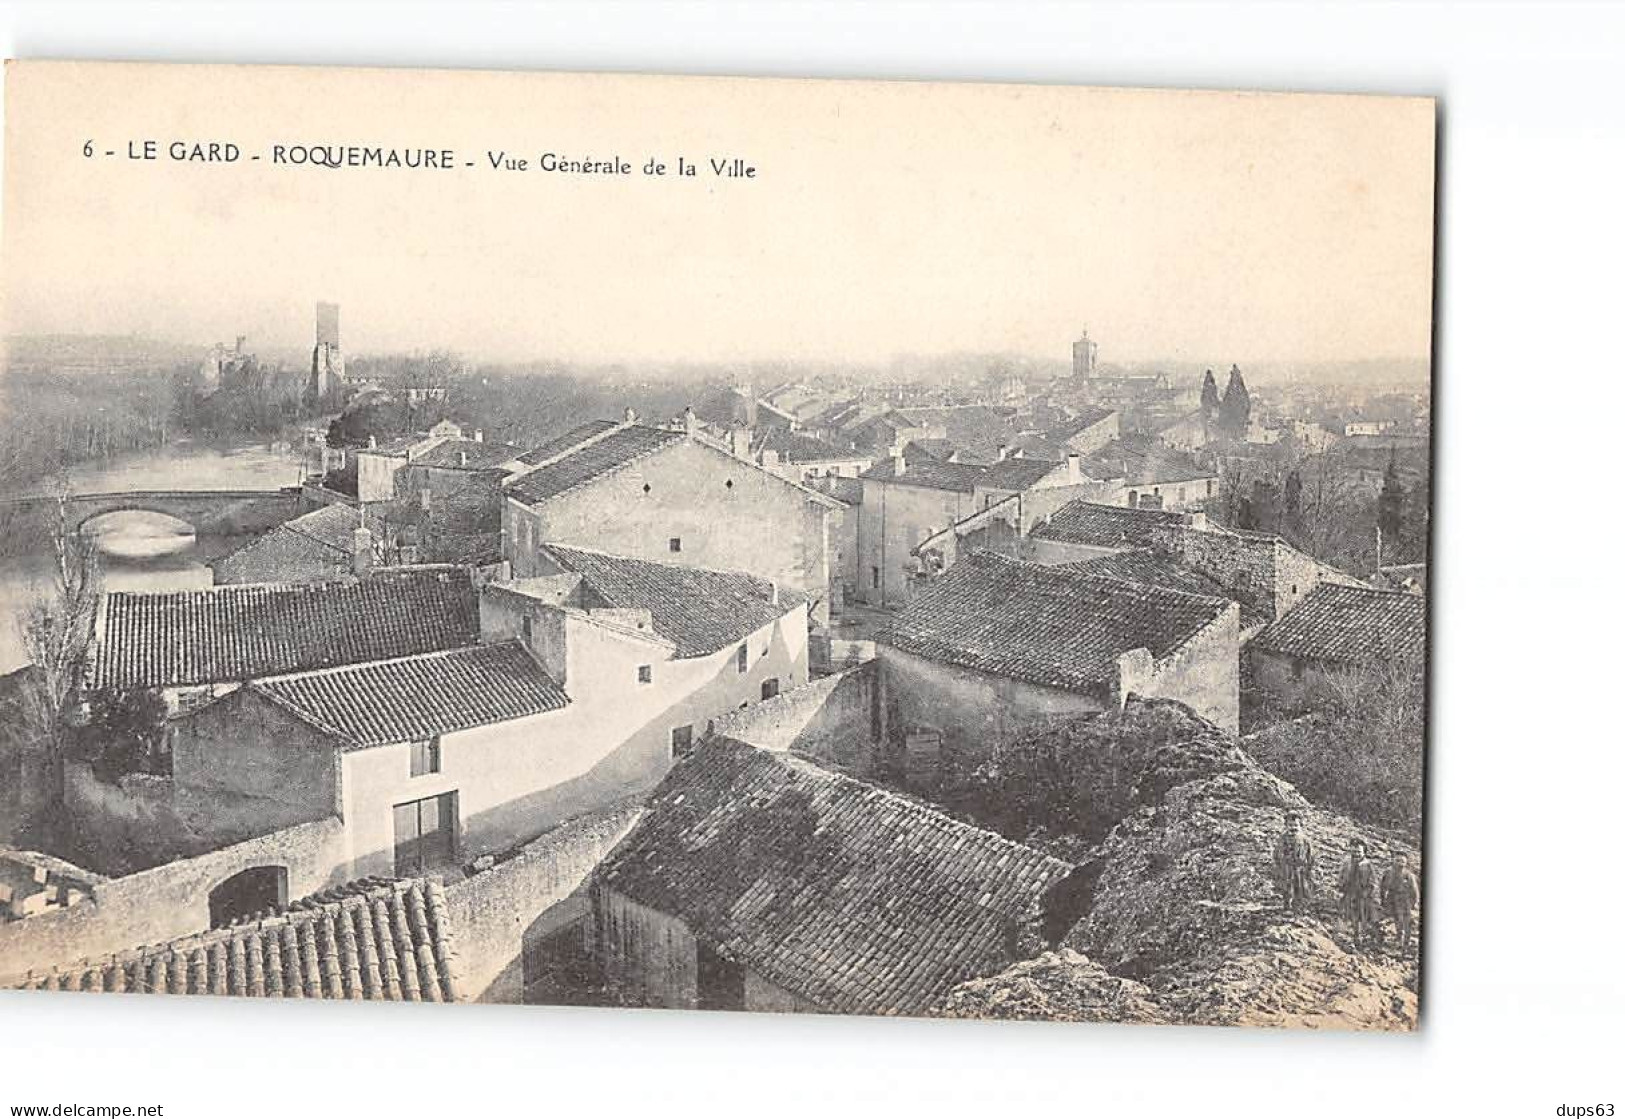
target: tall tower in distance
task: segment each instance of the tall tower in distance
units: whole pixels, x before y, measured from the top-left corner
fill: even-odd
[[[344,366],[340,338],[340,309],[337,303],[317,302],[316,307],[316,337],[313,352],[308,394],[315,400],[326,400],[345,380]]]
[[[1073,375],[1079,378],[1090,378],[1094,374],[1098,345],[1090,339],[1086,329],[1072,345]]]

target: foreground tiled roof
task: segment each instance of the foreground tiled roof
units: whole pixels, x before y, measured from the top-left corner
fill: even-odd
[[[104,595],[92,681],[97,688],[151,688],[216,683],[389,658],[472,644],[479,636],[478,602],[468,570],[448,567],[382,570],[361,581],[291,584],[279,583],[228,585],[199,590],[155,593],[117,592]]]
[[[1067,569],[1089,575],[1105,576],[1207,597],[1228,598],[1238,603],[1241,627],[1249,628],[1267,623],[1272,614],[1251,597],[1241,598],[1214,579],[1179,563],[1166,554],[1150,548],[1137,548],[1108,554],[1066,565]]]
[[[26,979],[17,986],[36,989],[303,998],[362,999],[441,1002],[458,1000],[454,952],[443,893],[437,881],[409,880],[384,885],[328,903],[125,952]]]
[[[833,1012],[877,1014],[918,1014],[957,982],[998,971],[1012,961],[1017,929],[1038,915],[1046,893],[1073,869],[1066,863],[955,820],[915,801],[784,754],[764,751],[729,738],[713,738],[678,764],[651,796],[640,823],[601,865],[596,883],[646,906],[680,918],[698,938],[782,988]]]
[[[595,436],[611,430],[618,425],[612,421],[604,420],[595,420],[581,424],[519,456],[519,461],[527,465],[536,465],[555,457]]]
[[[678,658],[703,656],[720,651],[783,616],[806,599],[798,593],[781,588],[775,595],[773,583],[747,574],[665,564],[550,544],[544,547],[565,569],[578,573],[608,607],[649,610],[656,633],[674,643]]]
[[[249,686],[312,725],[343,740],[348,747],[356,748],[428,739],[438,735],[558,710],[568,705],[568,697],[517,642],[504,642],[258,680]]]
[[[1253,639],[1253,647],[1282,655],[1352,664],[1382,663],[1422,657],[1425,647],[1426,603],[1423,597],[1402,591],[1390,591],[1321,583],[1301,602]]]
[[[1097,547],[1131,547],[1151,544],[1156,526],[1182,524],[1184,519],[1180,513],[1099,504],[1080,499],[1066,503],[1031,532],[1032,538]]]
[[[1013,560],[986,551],[968,554],[908,606],[876,640],[901,650],[977,671],[1052,687],[1085,688],[1114,680],[1119,655],[1143,647],[1157,660],[1165,657],[1231,607],[1230,601],[1079,572],[1068,566],[1050,567]]]
[[[685,438],[683,433],[636,425],[625,427],[518,478],[507,488],[508,495],[528,504],[545,501],[625,466]]]

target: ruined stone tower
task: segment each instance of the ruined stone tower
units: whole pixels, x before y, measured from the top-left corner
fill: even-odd
[[[316,337],[313,352],[308,394],[315,400],[323,400],[332,395],[345,381],[344,364],[340,342],[339,305],[319,301],[316,305]]]

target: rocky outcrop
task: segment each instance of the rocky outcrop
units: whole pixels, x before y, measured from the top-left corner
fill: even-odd
[[[1133,700],[1121,714],[1062,729],[1075,749],[1097,744],[1124,763],[1112,795],[1125,813],[1100,843],[1078,861],[1094,885],[1085,914],[1065,937],[1064,950],[957,987],[937,1011],[955,1016],[1120,1020],[1098,1010],[1123,994],[1104,985],[1107,979],[1134,982],[1134,1021],[1410,1030],[1416,1026],[1415,947],[1402,958],[1389,940],[1384,949],[1355,950],[1338,904],[1337,880],[1353,840],[1362,839],[1379,871],[1400,854],[1417,866],[1415,849],[1308,803],[1290,784],[1266,772],[1225,735],[1177,703]],[[1273,868],[1275,845],[1288,810],[1299,810],[1315,851],[1313,902],[1304,914],[1285,912]]]

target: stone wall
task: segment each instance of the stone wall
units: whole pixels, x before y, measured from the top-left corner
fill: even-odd
[[[254,866],[281,866],[288,870],[288,897],[300,898],[343,880],[335,871],[345,862],[344,829],[338,819],[325,819],[266,835],[201,855],[94,884],[90,900],[24,920],[0,924],[0,986],[10,986],[28,976],[144,944],[156,944],[206,929],[209,925],[208,893],[230,876]]]
[[[578,890],[601,860],[632,827],[641,811],[641,801],[629,801],[570,821],[544,834],[492,867],[446,887],[446,898],[457,957],[457,978],[464,995],[474,1001],[516,1003],[523,1000],[523,957],[526,949],[553,929],[548,911]]]
[[[1172,699],[1188,705],[1202,717],[1234,734],[1239,730],[1240,667],[1240,636],[1239,607],[1232,604],[1225,612],[1170,655],[1155,663],[1151,679],[1136,690],[1140,696]]]
[[[714,729],[717,734],[729,736],[767,750],[796,752],[856,773],[872,773],[877,762],[880,721],[877,661],[870,661],[860,666],[816,681],[717,720]]]

